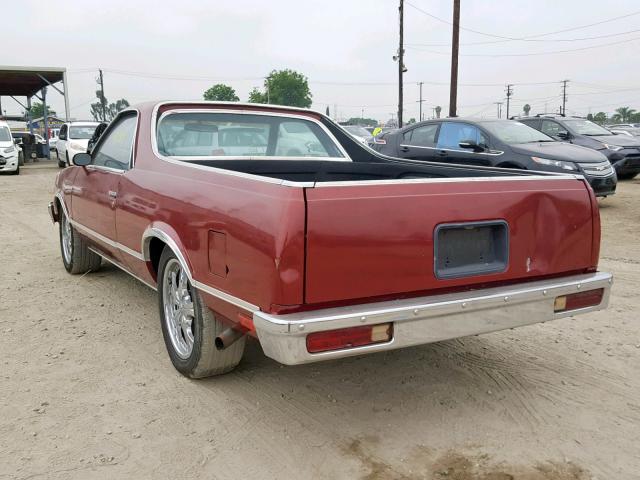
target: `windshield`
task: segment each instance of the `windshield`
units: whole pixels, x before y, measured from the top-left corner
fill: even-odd
[[[69,139],[89,139],[93,136],[96,126],[71,126],[69,130]]]
[[[612,135],[612,133],[602,127],[588,120],[580,119],[564,119],[563,121],[569,129],[573,130],[576,133],[582,135],[591,135],[595,136],[606,135]]]
[[[355,126],[351,125],[353,126],[344,126],[343,128],[348,132],[353,135],[360,137],[370,137],[371,135],[372,134],[363,127],[359,126]]]
[[[479,122],[481,126],[487,130],[501,141],[507,144],[512,144],[533,143],[554,141],[552,138],[537,130],[522,123],[514,121],[493,121],[491,122]]]
[[[0,142],[2,142],[13,141],[12,137],[7,127],[0,127]]]

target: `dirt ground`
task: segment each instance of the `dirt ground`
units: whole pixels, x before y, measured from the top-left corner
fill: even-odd
[[[250,342],[240,367],[229,375],[200,381],[187,380],[173,369],[163,345],[155,293],[111,265],[84,276],[68,276],[61,262],[56,228],[49,220],[45,205],[51,198],[57,166],[43,163],[23,168],[20,176],[0,176],[0,438],[0,479],[303,479],[606,480],[640,479],[640,179],[620,183],[618,193],[600,203],[604,235],[600,269],[616,274],[609,310],[545,324],[376,355],[298,367],[283,367],[264,356],[257,342]]]

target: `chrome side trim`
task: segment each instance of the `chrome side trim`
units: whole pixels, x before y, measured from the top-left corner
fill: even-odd
[[[156,227],[148,227],[143,234],[142,241],[143,260],[150,261],[150,256],[149,245],[152,237],[158,238],[170,247],[178,259],[186,273],[191,283],[195,288],[250,312],[255,312],[260,311],[259,307],[223,291],[194,279],[192,272],[184,254],[176,243],[170,236],[160,229]]]
[[[92,171],[101,171],[122,175],[126,170],[122,169],[118,169],[110,167],[105,167],[105,166],[89,164],[90,165],[85,166],[86,169]]]
[[[373,180],[345,181],[323,182],[316,182],[314,188],[333,187],[362,186],[371,185],[411,184],[439,183],[466,182],[526,181],[555,180],[568,180],[575,179],[582,180],[584,177],[578,174],[558,174],[551,176],[524,175],[520,176],[488,177],[465,177],[443,178],[409,178],[405,179]]]
[[[95,248],[89,247],[89,250],[96,254],[100,256],[107,261],[123,271],[142,283],[153,290],[157,292],[157,287],[149,283],[133,273],[118,262],[116,260]]]
[[[400,144],[401,147],[414,148],[442,151],[453,152],[460,153],[458,152],[467,153],[472,153],[477,155],[498,156],[505,154],[503,151],[479,152],[473,152],[466,150],[458,150],[447,148],[430,147],[426,146],[422,146],[407,144]]]
[[[515,285],[463,292],[437,295],[280,315],[257,312],[253,313],[253,319],[260,342],[266,355],[284,364],[300,364],[406,347],[533,324],[607,308],[613,275],[603,272],[554,279],[522,283]],[[307,351],[306,337],[309,333],[392,322],[394,326],[394,337],[390,342],[348,349],[312,354]],[[566,312],[554,313],[555,297],[600,288],[604,289],[603,299],[599,305]]]
[[[110,239],[99,233],[72,219],[68,217],[72,225],[73,226],[83,233],[92,237],[135,258],[144,262],[144,258],[142,254],[120,243]]]

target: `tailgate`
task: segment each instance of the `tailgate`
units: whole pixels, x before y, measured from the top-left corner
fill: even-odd
[[[592,252],[594,235],[599,235],[593,217],[590,192],[584,181],[571,177],[533,177],[490,179],[406,180],[402,182],[380,183],[319,184],[306,190],[307,218],[305,303],[327,302],[469,286],[496,282],[518,280],[581,271],[595,267]]]

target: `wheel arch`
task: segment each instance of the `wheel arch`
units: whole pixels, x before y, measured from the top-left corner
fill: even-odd
[[[142,252],[144,260],[146,261],[151,275],[157,282],[157,277],[160,257],[164,248],[169,247],[176,256],[183,267],[191,283],[194,281],[190,264],[184,248],[175,230],[170,226],[166,224],[152,224],[147,228],[143,234],[142,243]]]

